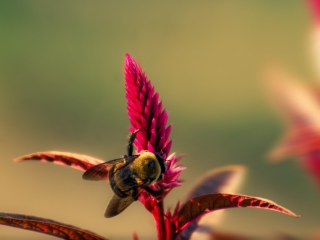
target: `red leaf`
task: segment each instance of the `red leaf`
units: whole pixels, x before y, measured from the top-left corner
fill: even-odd
[[[310,127],[304,126],[297,126],[288,131],[287,133],[274,149],[270,152],[269,156],[272,161],[278,161],[286,157],[296,156],[303,157],[308,156],[309,153],[320,150],[320,134],[316,131]]]
[[[234,165],[232,166],[228,166],[214,169],[206,173],[203,177],[199,178],[195,184],[191,187],[186,197],[181,202],[185,202],[189,199],[208,194],[226,192],[233,192],[236,186],[244,171],[244,167],[239,165]]]
[[[320,142],[320,95],[319,86],[306,85],[298,81],[292,76],[282,70],[274,69],[266,76],[266,81],[270,95],[286,121],[288,123],[287,132],[282,139],[269,154],[269,158],[274,161],[278,161],[291,156],[299,157],[301,164],[307,171],[311,173],[313,177],[320,186],[320,166],[319,162]],[[318,29],[317,43],[319,43],[320,30]],[[319,71],[320,69],[320,60],[317,64]],[[320,59],[318,55],[316,60]]]
[[[80,154],[65,152],[53,151],[49,151],[47,152],[38,152],[23,156],[16,159],[14,161],[18,162],[28,160],[37,160],[47,162],[51,162],[55,164],[69,166],[78,170],[85,171],[93,166],[104,162],[105,161],[89,156]]]
[[[194,198],[190,200],[182,206],[176,216],[177,220],[178,229],[182,230],[185,228],[193,221],[204,214],[217,210],[230,208],[243,207],[249,207],[265,209],[276,211],[295,217],[300,217],[289,210],[282,207],[271,201],[265,199],[248,196],[243,195],[239,195],[219,193],[220,194],[210,194]]]
[[[271,69],[266,75],[266,85],[270,98],[288,125],[288,132],[272,152],[271,152],[270,157],[275,161],[291,155],[303,154],[319,144],[319,140],[314,135],[319,135],[320,129],[320,106],[318,94],[315,90],[310,88],[310,86],[304,85],[286,72],[280,69]]]
[[[192,198],[198,197],[203,195],[216,193],[223,192],[232,192],[238,185],[242,176],[244,172],[244,167],[239,165],[235,165],[233,166],[229,166],[223,167],[216,169],[210,171],[198,180],[190,190],[186,197],[182,201],[183,203]],[[198,224],[200,220],[200,217],[185,228],[181,234],[178,239],[190,239],[191,235],[196,231],[197,231],[199,227],[202,228]],[[215,215],[210,214],[210,220],[211,223],[214,220],[216,223],[220,215],[214,214]],[[212,223],[209,224],[212,225]]]
[[[0,213],[0,224],[3,225],[14,227],[37,232],[53,236],[64,239],[77,240],[107,240],[107,239],[92,232],[87,230],[81,229],[77,227],[70,225],[65,224],[51,220],[32,216],[17,214],[4,213]]]
[[[282,157],[287,156],[296,156],[300,157],[300,163],[302,168],[306,171],[310,173],[320,187],[320,163],[319,159],[320,145],[320,134],[312,129],[305,127],[297,128],[288,133],[286,137],[271,153],[271,157],[273,157],[273,160],[277,160]]]

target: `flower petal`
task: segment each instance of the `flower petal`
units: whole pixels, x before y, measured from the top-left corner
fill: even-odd
[[[170,135],[172,127],[171,125],[167,126],[168,114],[163,108],[163,104],[159,99],[159,94],[155,90],[150,81],[142,70],[138,63],[128,54],[125,55],[125,80],[127,104],[127,109],[130,123],[131,123],[130,131],[132,132],[139,128],[142,131],[138,134],[134,143],[138,153],[144,150],[147,150],[151,152],[161,154],[164,159],[166,159],[167,169],[163,176],[163,177],[159,184],[166,189],[179,186],[181,181],[178,179],[183,168],[178,165],[175,165],[175,159],[168,158],[172,143],[170,139]]]

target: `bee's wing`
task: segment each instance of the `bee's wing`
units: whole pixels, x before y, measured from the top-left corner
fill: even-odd
[[[116,159],[99,164],[94,166],[90,168],[86,171],[84,173],[82,176],[83,179],[88,180],[95,180],[93,181],[102,180],[108,180],[108,174],[112,167],[116,164],[126,160],[123,158],[118,158],[120,159]]]
[[[83,179],[87,180],[91,180],[95,181],[100,180],[108,180],[109,178],[109,172],[113,166],[118,165],[120,166],[117,168],[121,168],[129,164],[140,155],[134,155],[132,156],[127,156],[120,158],[108,161],[94,166],[85,171],[83,175],[82,176]]]
[[[128,196],[124,198],[121,198],[115,194],[111,200],[110,201],[104,215],[106,218],[110,218],[115,216],[122,212],[123,211],[135,200],[132,196]]]

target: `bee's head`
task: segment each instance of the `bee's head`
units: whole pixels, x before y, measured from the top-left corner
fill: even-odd
[[[156,181],[160,176],[163,172],[165,170],[160,162],[164,160],[157,153],[156,155],[148,151],[143,151],[140,155],[134,162],[133,167],[138,177],[142,179],[152,179],[152,181]],[[164,167],[165,165],[163,161]]]

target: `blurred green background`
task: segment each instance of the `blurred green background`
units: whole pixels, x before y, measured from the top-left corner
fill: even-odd
[[[172,135],[173,143],[172,151],[185,155],[181,163],[188,168],[181,176],[186,180],[183,186],[174,190],[165,201],[167,206],[174,206],[192,183],[209,169],[232,164],[243,164],[248,167],[246,176],[238,193],[268,198],[303,216],[299,220],[275,212],[251,209],[233,209],[225,211],[224,217],[218,227],[222,230],[254,236],[258,239],[270,239],[278,233],[287,233],[305,238],[318,229],[320,224],[319,193],[316,186],[294,161],[287,161],[280,164],[268,164],[266,154],[283,132],[282,124],[267,102],[261,83],[261,73],[265,66],[275,61],[284,63],[306,78],[313,77],[307,50],[312,23],[304,1],[275,1],[265,0],[217,1],[66,1],[0,1],[0,138],[1,142],[0,163],[1,211],[34,215],[53,219],[91,230],[112,239],[130,239],[134,230],[141,239],[154,239],[156,235],[152,217],[139,203],[135,203],[122,214],[112,219],[104,219],[103,214],[112,193],[107,182],[87,182],[82,180],[80,171],[50,164],[30,163],[13,163],[12,159],[36,151],[57,150],[81,153],[109,160],[124,154],[129,123],[127,118],[123,71],[124,54],[128,52],[139,62],[160,95],[169,114],[169,120],[173,125]],[[43,235],[0,225],[0,239],[44,239]]]

